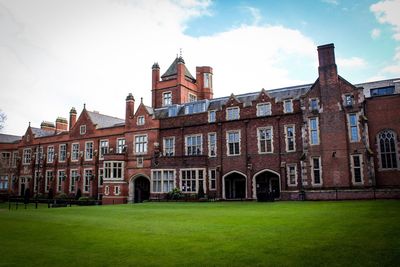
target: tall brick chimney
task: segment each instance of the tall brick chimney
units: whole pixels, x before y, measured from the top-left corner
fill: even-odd
[[[56,133],[58,133],[68,131],[68,123],[67,119],[60,117],[59,116],[56,120]]]
[[[71,130],[74,126],[76,122],[77,118],[77,113],[75,108],[73,106],[70,111],[70,121],[69,130]]]
[[[155,107],[156,107],[156,93],[157,85],[160,80],[160,68],[158,63],[156,62],[155,62],[152,67],[152,106]]]
[[[125,121],[127,122],[133,117],[134,113],[134,108],[135,100],[132,94],[133,93],[129,93],[127,97],[126,98],[126,108]]]
[[[206,66],[202,66],[200,67],[196,67],[196,81],[197,87],[201,95],[201,99],[212,99],[213,97],[213,92],[212,77],[213,71],[212,67]]]
[[[338,81],[338,76],[337,67],[335,61],[334,45],[332,42],[331,44],[321,45],[323,46],[318,46],[319,72],[319,79],[322,86],[336,84]]]

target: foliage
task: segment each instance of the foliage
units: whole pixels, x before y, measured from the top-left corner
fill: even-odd
[[[205,196],[204,190],[203,186],[199,186],[198,194],[198,198],[201,199],[203,199]]]
[[[199,203],[151,202],[139,204],[80,207],[69,207],[61,209],[48,209],[46,204],[35,208],[8,210],[8,204],[0,204],[0,244],[7,244],[2,247],[2,255],[0,266],[144,266],[336,266],[397,266],[400,261],[399,249],[400,245],[400,201],[390,200],[367,201],[269,202],[265,203],[253,202],[215,202]]]
[[[60,193],[56,195],[55,198],[56,199],[66,199],[69,197],[64,193]]]
[[[79,200],[82,195],[82,194],[80,187],[77,191],[76,196],[75,194],[75,199],[78,200]]]
[[[174,189],[167,193],[167,198],[173,200],[178,200],[183,198],[184,196],[182,192],[181,192],[179,188],[174,188]]]

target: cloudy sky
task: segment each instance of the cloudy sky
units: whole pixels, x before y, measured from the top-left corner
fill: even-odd
[[[314,82],[317,77],[317,57],[316,46],[334,42],[339,73],[352,83],[400,77],[400,0],[307,0],[303,1],[291,0],[271,1],[150,0],[0,0],[0,109],[7,114],[6,126],[2,132],[10,134],[23,135],[30,121],[37,128],[43,120],[54,121],[59,116],[68,118],[70,107],[76,107],[80,114],[85,102],[88,109],[123,118],[125,107],[125,97],[132,91],[138,103],[143,96],[145,104],[151,105],[151,65],[158,61],[162,73],[167,69],[181,49],[188,68],[195,76],[195,66],[207,65],[214,67],[214,93],[216,97],[288,86]]]

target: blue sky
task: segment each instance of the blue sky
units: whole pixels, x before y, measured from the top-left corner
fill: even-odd
[[[195,75],[195,66],[211,66],[214,70],[214,96],[218,97],[277,88],[315,82],[318,74],[317,45],[334,43],[339,74],[352,83],[400,77],[400,0],[366,0],[352,1],[336,0],[276,1],[142,0],[0,0],[0,108],[8,117],[3,133],[23,135],[30,121],[33,127],[39,127],[42,121],[54,121],[59,116],[68,118],[71,106],[81,112],[84,102],[89,110],[96,110],[101,113],[123,118],[125,109],[125,97],[131,92],[138,101],[142,97],[145,104],[151,105],[151,65],[157,61],[164,73],[181,49],[188,69]]]

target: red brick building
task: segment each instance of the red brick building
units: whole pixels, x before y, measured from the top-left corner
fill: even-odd
[[[125,120],[87,111],[85,105],[79,116],[73,107],[70,112],[69,125],[65,118],[57,118],[56,123],[42,122],[40,129],[29,126],[23,136],[0,135],[1,168],[0,173],[0,192],[4,195],[22,195],[28,192],[31,196],[65,194],[72,196],[82,195],[102,199],[104,204],[133,202],[162,198],[174,188],[178,188],[186,195],[199,194],[199,187],[209,197],[220,199],[266,199],[268,195],[278,199],[297,199],[304,196],[308,199],[332,199],[400,197],[400,164],[399,157],[400,111],[400,80],[387,80],[354,85],[338,75],[333,44],[318,47],[319,64],[317,80],[313,84],[309,84],[213,99],[212,67],[197,67],[195,78],[188,70],[182,57],[177,58],[162,76],[157,62],[152,66],[152,107],[145,106],[141,100],[135,112],[135,100],[132,94],[127,95]]]

